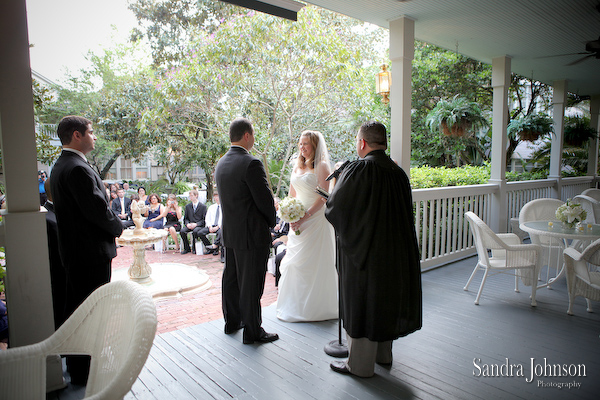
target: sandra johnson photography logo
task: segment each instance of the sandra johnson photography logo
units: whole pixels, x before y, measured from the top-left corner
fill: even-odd
[[[478,377],[490,378],[497,377],[515,377],[524,378],[527,383],[532,383],[536,379],[538,387],[554,387],[559,389],[564,388],[580,388],[581,383],[571,379],[567,382],[544,381],[543,378],[576,378],[586,377],[587,373],[585,364],[567,364],[550,362],[545,358],[541,361],[531,358],[529,363],[525,365],[521,363],[511,363],[509,358],[505,358],[504,363],[485,363],[479,358],[473,358],[473,376]]]

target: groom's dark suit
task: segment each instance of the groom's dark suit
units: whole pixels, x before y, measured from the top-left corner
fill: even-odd
[[[66,316],[70,315],[92,291],[111,280],[111,261],[116,255],[115,237],[121,236],[123,227],[119,219],[108,207],[108,200],[105,187],[98,175],[84,159],[74,152],[63,150],[52,171],[51,182],[51,192],[53,196],[58,232],[60,256],[67,273],[67,303]]]
[[[271,238],[269,228],[275,225],[276,216],[272,194],[269,188],[263,164],[256,158],[249,154],[245,147],[233,146],[220,160],[215,171],[215,177],[221,200],[222,212],[223,244],[226,249],[222,289],[225,332],[232,331],[242,324],[244,325],[244,342],[250,343],[259,339],[264,332],[261,327],[262,322],[260,300],[264,290],[265,276]]]

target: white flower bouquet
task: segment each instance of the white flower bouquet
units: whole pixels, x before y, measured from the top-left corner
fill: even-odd
[[[284,221],[290,223],[296,222],[304,216],[306,211],[304,206],[297,198],[293,197],[285,197],[279,204],[278,216]],[[300,234],[300,231],[295,231],[296,235]]]
[[[569,228],[573,228],[578,223],[584,221],[587,217],[587,213],[580,204],[571,202],[571,199],[567,199],[566,203],[558,207],[555,214],[556,218]]]

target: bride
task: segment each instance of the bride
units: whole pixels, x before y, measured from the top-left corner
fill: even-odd
[[[307,211],[299,221],[291,224],[292,230],[302,232],[298,235],[291,233],[288,235],[287,252],[281,263],[280,269],[279,294],[277,304],[277,318],[289,322],[306,321],[317,321],[338,318],[338,301],[337,274],[335,266],[335,246],[334,229],[324,217],[325,200],[314,191],[317,185],[329,191],[329,183],[326,179],[330,172],[327,148],[321,133],[316,131],[303,131],[299,141],[299,154],[291,176],[291,185],[289,195],[300,200]]]

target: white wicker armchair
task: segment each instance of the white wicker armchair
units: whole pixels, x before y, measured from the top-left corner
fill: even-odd
[[[519,214],[519,224],[532,221],[548,220],[549,221],[558,221],[555,215],[557,208],[565,203],[560,200],[549,198],[542,198],[530,201],[523,206]],[[530,234],[531,243],[541,245],[543,249],[541,254],[542,258],[540,266],[548,265],[546,280],[547,283],[551,277],[550,274],[550,267],[554,268],[557,276],[559,270],[562,265],[561,261],[562,257],[563,244],[558,239],[546,236],[541,236],[534,234]]]
[[[474,304],[478,305],[488,275],[493,273],[514,272],[515,276],[515,292],[519,292],[518,285],[518,280],[520,277],[524,285],[532,287],[531,302],[532,307],[537,305],[535,298],[537,285],[537,276],[539,272],[541,247],[535,244],[521,244],[519,237],[514,233],[498,234],[494,233],[474,212],[468,212],[464,215],[469,221],[479,259],[464,289],[467,290],[478,269],[484,269],[484,275]],[[492,253],[490,258],[488,250]]]
[[[592,188],[590,188],[585,190],[580,194],[585,195],[591,197],[596,200],[599,201],[600,201],[600,189]]]
[[[91,355],[90,372],[85,394],[86,398],[101,399],[115,399],[122,398],[128,393],[144,365],[152,345],[156,331],[157,319],[155,306],[149,293],[137,284],[126,281],[117,281],[102,286],[92,293],[75,311],[57,331],[44,341],[31,345],[9,349],[0,353],[0,399],[43,399],[46,395],[46,356],[56,354],[70,355],[77,354]]]
[[[586,212],[587,216],[584,222],[596,224],[596,223],[600,222],[600,201],[597,200],[589,196],[581,194],[573,197],[573,203],[579,203]]]
[[[590,270],[588,263],[597,267],[600,266],[600,239],[595,241],[585,248],[582,253],[573,248],[567,248],[564,252],[564,256],[567,279],[567,284],[569,296],[569,305],[567,313],[573,315],[572,309],[574,300],[577,295],[586,298],[588,312],[592,312],[590,300],[600,301],[600,272]]]

